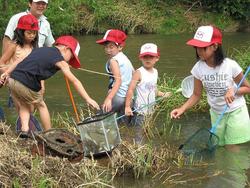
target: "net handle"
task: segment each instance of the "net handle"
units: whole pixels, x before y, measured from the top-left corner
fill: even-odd
[[[217,128],[217,127],[222,119],[224,115],[228,108],[228,105],[226,104],[222,113],[218,118],[210,130],[210,132],[214,134]],[[244,75],[241,80],[237,86],[236,90],[234,94],[235,95],[238,90],[243,82],[246,78],[250,70],[250,66],[249,65]]]
[[[79,115],[78,114],[77,107],[76,107],[74,99],[72,93],[69,82],[68,78],[64,76],[66,84],[67,89],[71,102],[75,115],[75,117],[78,124],[80,121]]]
[[[182,82],[181,86],[182,87],[178,89],[173,93],[177,94],[176,93],[182,92],[183,95],[183,93],[184,85],[189,84],[189,83],[194,84],[192,80],[192,82],[190,81],[191,79],[189,78],[194,76],[192,75],[185,77]],[[142,107],[133,110],[132,112],[135,112],[139,110],[143,109],[147,107],[149,107],[156,104],[159,101],[165,98],[163,95],[162,97],[160,97],[154,101],[146,105],[140,106]],[[116,120],[118,120],[126,116],[125,114],[123,115],[122,115],[116,118]],[[189,96],[190,97],[192,94]]]

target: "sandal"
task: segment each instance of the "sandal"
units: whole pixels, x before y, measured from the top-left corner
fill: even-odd
[[[28,132],[24,131],[21,131],[19,135],[20,138],[29,138],[29,136]]]

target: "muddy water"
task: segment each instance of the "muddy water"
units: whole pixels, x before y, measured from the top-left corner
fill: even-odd
[[[132,61],[135,68],[139,67],[140,63],[137,58],[139,49],[142,44],[148,42],[154,42],[159,46],[161,55],[160,61],[156,65],[160,77],[165,73],[170,76],[174,76],[180,79],[190,74],[190,71],[195,62],[195,56],[193,48],[186,46],[185,43],[193,34],[182,34],[180,35],[135,35],[129,36],[124,51]],[[241,151],[237,154],[226,151],[222,148],[219,148],[211,159],[207,159],[214,165],[206,169],[208,174],[216,169],[224,171],[222,175],[197,182],[192,182],[188,185],[173,186],[177,187],[245,187],[249,174],[248,170],[250,165],[250,145],[248,144],[241,147]],[[46,82],[46,90],[45,99],[51,113],[66,112],[72,113],[72,108],[65,85],[65,82],[61,73],[57,73],[55,76]],[[106,57],[103,52],[103,47],[94,42],[102,36],[84,36],[78,37],[81,46],[80,57],[82,68],[99,72],[105,72],[104,69]],[[173,133],[166,137],[167,142],[178,146],[196,130],[202,126],[209,127],[210,122],[208,114],[194,114],[185,117],[175,124],[181,124],[182,128],[178,136]],[[108,80],[107,76],[86,72],[82,70],[73,71],[82,82],[89,94],[101,104],[106,94],[106,90]],[[249,33],[227,33],[224,37],[224,50],[229,54],[233,53],[233,48],[239,49],[246,46],[250,46],[250,38]],[[135,181],[131,178],[119,178],[115,184],[116,187],[165,187],[164,185],[160,185],[158,181],[148,179]],[[0,90],[0,102],[5,112],[6,117],[8,121],[13,123],[16,115],[13,109],[7,108],[7,91],[4,88]],[[73,88],[72,89],[78,108],[85,106],[84,103],[79,97]],[[160,128],[162,123],[156,125]],[[164,118],[164,113],[162,117]]]

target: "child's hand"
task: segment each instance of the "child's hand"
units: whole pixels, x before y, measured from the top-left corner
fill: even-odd
[[[100,108],[97,102],[94,100],[90,98],[90,100],[89,98],[86,102],[92,107],[98,110],[100,110]]]
[[[6,82],[9,76],[7,73],[3,73],[0,77],[0,87],[1,87],[6,84]]]
[[[172,96],[172,92],[165,92],[162,97],[167,98],[171,96]]]
[[[225,95],[225,100],[227,104],[229,104],[233,102],[235,98],[234,95],[234,88],[232,87],[230,88],[229,88]]]
[[[171,119],[175,118],[174,119],[180,118],[180,117],[184,112],[185,111],[180,108],[176,108],[178,109],[174,109],[170,114]]]
[[[103,111],[108,112],[112,110],[112,100],[108,98],[106,98],[104,102],[102,107]]]
[[[125,107],[125,115],[128,116],[133,116],[133,113],[131,107]]]
[[[0,80],[1,79],[2,80],[6,80],[9,76],[9,74],[8,73],[5,73],[1,74]]]

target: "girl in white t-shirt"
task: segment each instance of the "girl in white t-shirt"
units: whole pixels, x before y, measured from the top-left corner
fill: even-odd
[[[217,127],[215,134],[219,137],[219,145],[224,146],[228,149],[235,150],[239,149],[236,144],[244,143],[250,140],[250,125],[249,114],[243,94],[250,94],[250,85],[247,80],[245,80],[235,94],[237,85],[243,77],[242,68],[233,60],[224,57],[222,46],[222,34],[218,28],[211,26],[200,26],[196,32],[194,38],[188,41],[187,44],[195,48],[198,61],[194,66],[191,71],[195,78],[194,81],[194,90],[193,94],[186,103],[171,112],[171,118],[178,118],[188,109],[198,103],[201,97],[203,87],[207,94],[207,99],[210,106],[210,112],[212,125],[214,125],[216,121],[224,109],[226,104],[229,106],[225,114]]]

